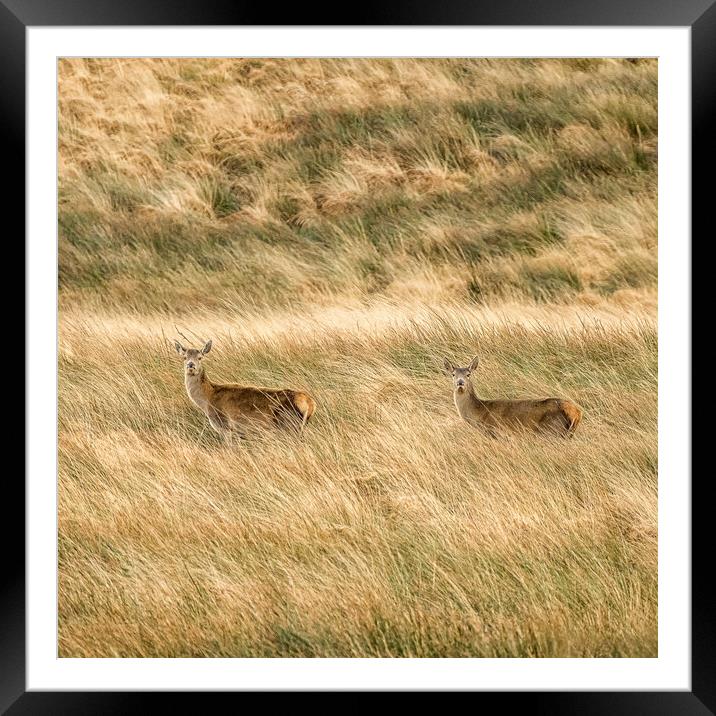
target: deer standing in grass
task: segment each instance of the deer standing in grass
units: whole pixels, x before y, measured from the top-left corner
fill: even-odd
[[[296,426],[301,432],[315,410],[315,401],[305,392],[288,389],[273,389],[239,385],[234,383],[226,384],[213,383],[207,377],[202,361],[211,349],[213,341],[209,340],[202,349],[186,348],[175,340],[176,351],[184,359],[185,385],[188,396],[195,405],[206,414],[212,427],[230,440],[235,433],[244,438],[248,428],[286,427]]]
[[[454,389],[454,400],[458,413],[466,422],[493,437],[503,428],[515,430],[524,429],[567,437],[571,437],[582,418],[582,410],[572,401],[560,398],[505,400],[484,400],[477,397],[471,381],[471,374],[477,368],[479,360],[476,356],[467,367],[456,367],[448,358],[444,359],[445,372],[452,376]]]

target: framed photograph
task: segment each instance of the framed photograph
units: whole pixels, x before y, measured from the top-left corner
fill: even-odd
[[[25,504],[26,544],[7,538],[16,559],[5,571],[0,705],[10,713],[124,712],[152,692],[315,691],[470,691],[559,713],[714,713],[714,613],[706,582],[704,499],[691,472],[691,226],[705,205],[705,185],[690,178],[712,158],[716,15],[712,1],[594,6],[588,3],[370,9],[357,17],[320,18],[303,8],[280,13],[281,25],[266,24],[268,12],[219,3],[160,5],[0,1],[5,156],[27,182],[10,187],[10,208],[23,218],[26,240],[26,483],[9,486]]]

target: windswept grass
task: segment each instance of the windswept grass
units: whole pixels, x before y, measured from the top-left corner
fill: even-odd
[[[60,428],[63,472],[60,506],[61,655],[138,656],[647,656],[656,650],[656,336],[652,321],[547,328],[542,324],[495,323],[447,307],[416,321],[404,316],[383,324],[335,331],[333,320],[300,333],[276,325],[275,332],[246,342],[214,327],[215,355],[206,367],[212,377],[310,387],[320,407],[304,439],[267,436],[238,449],[225,446],[185,397],[179,364],[161,335],[162,319],[137,334],[129,324],[92,329],[88,317],[68,316],[62,338]],[[449,382],[436,365],[442,353],[465,357],[478,345],[484,358],[478,385],[485,396],[564,393],[581,403],[587,416],[581,434],[570,442],[521,437],[505,442],[487,440],[459,420],[449,398]]]
[[[657,648],[656,62],[610,60],[67,60],[59,61],[59,237],[60,319],[59,367],[59,656],[558,657],[656,656]],[[216,380],[307,389],[319,406],[303,437],[271,433],[231,447],[219,438],[184,393],[180,364],[170,345],[176,325],[196,341],[214,339],[206,371]],[[583,406],[585,419],[571,441],[522,436],[490,441],[458,419],[441,365],[444,354],[461,361],[481,355],[475,387],[486,398],[564,395]]]
[[[314,304],[329,297],[381,292],[400,297],[425,287],[414,279],[439,274],[431,289],[443,298],[488,301],[521,298],[572,301],[575,293],[606,295],[636,286],[654,286],[653,267],[640,260],[627,276],[619,262],[626,253],[656,255],[656,62],[455,60],[61,60],[60,65],[60,270],[63,306],[90,298],[111,306],[117,296],[139,309],[170,309],[198,298],[215,306],[238,295],[257,304]],[[549,289],[534,287],[547,274]],[[154,290],[140,290],[150,280]]]

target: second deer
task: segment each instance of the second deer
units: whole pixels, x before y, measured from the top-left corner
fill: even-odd
[[[467,422],[493,437],[502,429],[524,429],[568,437],[574,433],[582,417],[582,410],[571,400],[560,398],[504,400],[484,400],[477,397],[471,381],[471,375],[478,365],[479,360],[476,356],[467,367],[456,367],[448,358],[443,359],[445,371],[453,378],[454,400],[458,414]]]
[[[185,386],[188,396],[195,405],[207,415],[210,424],[218,432],[228,438],[234,435],[245,436],[247,430],[253,428],[288,427],[293,425],[301,431],[315,411],[316,404],[311,396],[300,390],[262,388],[231,383],[226,384],[214,383],[208,379],[202,362],[211,349],[212,341],[210,340],[200,349],[186,348],[175,340],[176,352],[184,359]]]

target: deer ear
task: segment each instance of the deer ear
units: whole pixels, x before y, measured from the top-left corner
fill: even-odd
[[[454,370],[454,366],[448,358],[444,358],[444,362],[443,364],[445,372],[449,374],[452,374]]]
[[[209,340],[205,345],[202,350],[202,354],[206,354],[211,350],[212,344],[212,340]]]
[[[475,356],[472,360],[469,366],[469,370],[472,372],[476,369],[479,363],[479,357]]]
[[[176,351],[179,355],[183,356],[186,354],[186,350],[179,342],[175,340],[174,343]]]

